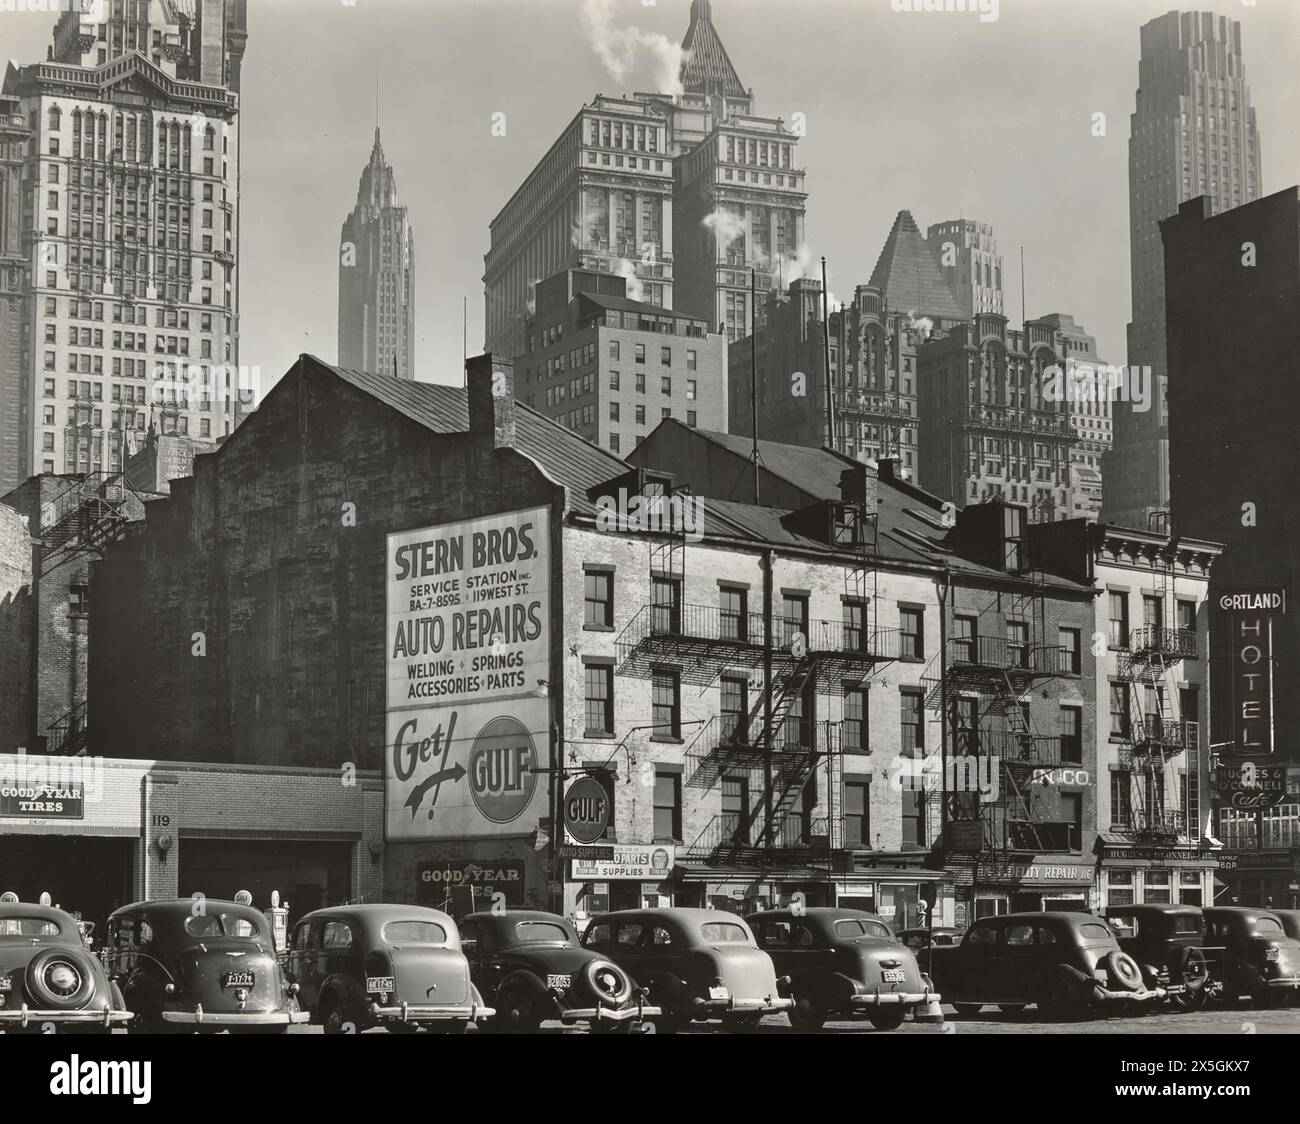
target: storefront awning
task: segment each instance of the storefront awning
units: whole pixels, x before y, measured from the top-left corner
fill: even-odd
[[[1071,855],[1043,854],[1025,858],[1015,858],[1007,860],[978,860],[975,865],[973,882],[977,885],[991,885],[1028,888],[1081,887],[1092,886],[1096,870],[1093,864]]]

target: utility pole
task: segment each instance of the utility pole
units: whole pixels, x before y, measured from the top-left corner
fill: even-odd
[[[825,389],[826,397],[826,437],[825,444],[827,448],[834,449],[834,412],[831,382],[829,346],[829,295],[827,285],[826,260],[824,255],[821,259],[822,273],[823,339]]]
[[[757,337],[756,326],[756,270],[751,267],[751,331],[750,335],[751,345],[751,393],[753,484],[755,507],[760,505],[758,416],[756,362]]]

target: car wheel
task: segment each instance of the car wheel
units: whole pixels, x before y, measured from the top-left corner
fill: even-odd
[[[998,1004],[999,1011],[1005,1014],[1012,1015],[1017,1015],[1023,1012],[1026,1006],[1025,1004]]]
[[[1109,977],[1118,990],[1137,991],[1143,987],[1143,978],[1141,969],[1133,957],[1121,950],[1117,949],[1107,954],[1103,962]]]
[[[983,1008],[983,1004],[969,1003],[953,1003],[954,1008],[958,1014],[967,1017],[978,1015]]]
[[[791,1027],[797,1031],[808,1032],[820,1030],[826,1021],[828,1014],[824,1006],[819,1002],[810,988],[804,984],[795,984],[793,990],[793,1006],[786,1012]]]
[[[1047,976],[1039,984],[1035,993],[1035,1004],[1043,1018],[1049,1021],[1069,1021],[1079,1017],[1084,1007],[1074,997],[1068,981],[1059,976]]]
[[[26,976],[27,991],[39,1007],[68,1011],[82,1008],[93,998],[95,990],[95,975],[92,965],[80,950],[48,948],[40,951],[29,961]]]
[[[357,1033],[356,1024],[346,1019],[346,1014],[340,1005],[332,1003],[325,1011],[321,1020],[324,1034],[336,1034]]]
[[[898,1029],[902,1024],[906,1015],[906,1009],[900,1005],[896,1007],[879,1008],[868,1013],[868,1019],[874,1029],[881,1031],[890,1031]]]
[[[542,1018],[533,999],[520,989],[512,988],[498,996],[496,1022],[496,1029],[506,1033],[535,1033],[539,1030]]]
[[[1170,1005],[1178,1011],[1194,1011],[1204,1006],[1208,998],[1208,985],[1210,981],[1208,965],[1201,950],[1191,947],[1180,950],[1171,957],[1168,966],[1169,979],[1186,987],[1184,992],[1170,996]]]

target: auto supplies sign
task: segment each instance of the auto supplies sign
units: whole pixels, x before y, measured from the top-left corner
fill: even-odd
[[[545,799],[543,777],[549,725],[548,700],[534,694],[539,681],[548,678],[549,630],[549,509],[538,508],[387,536],[387,731],[385,765],[386,834],[389,839],[408,840],[523,834],[534,828]]]
[[[615,845],[612,849],[614,857],[610,860],[571,859],[571,880],[581,882],[631,880],[660,883],[670,875],[675,864],[675,844],[655,844],[646,846],[626,845]]]

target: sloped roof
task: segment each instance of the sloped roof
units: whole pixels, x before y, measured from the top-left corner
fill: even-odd
[[[717,92],[729,97],[746,97],[747,93],[712,23],[710,0],[692,0],[691,18],[682,46],[685,55],[680,74],[680,80],[685,91],[690,93],[709,94]]]
[[[546,473],[569,490],[570,505],[575,511],[594,513],[597,509],[587,496],[588,489],[630,470],[629,464],[517,400],[517,450],[539,464]],[[431,431],[441,435],[466,434],[469,429],[467,390],[461,387],[407,380],[334,366],[310,355],[304,357]]]
[[[659,318],[682,319],[705,322],[703,318],[689,315],[680,311],[650,304],[613,294],[587,292],[577,293],[577,298],[590,302],[599,307],[619,311],[633,312],[649,317]]]
[[[893,308],[910,310],[919,316],[924,315],[961,320],[962,313],[910,211],[904,210],[898,213],[871,275],[869,284],[881,291],[887,304]]]
[[[855,462],[820,448],[781,443],[760,439],[758,445],[762,468],[816,499],[839,498],[841,473]],[[751,457],[753,445],[752,437],[694,428],[693,432],[702,439],[712,442],[745,459]]]

